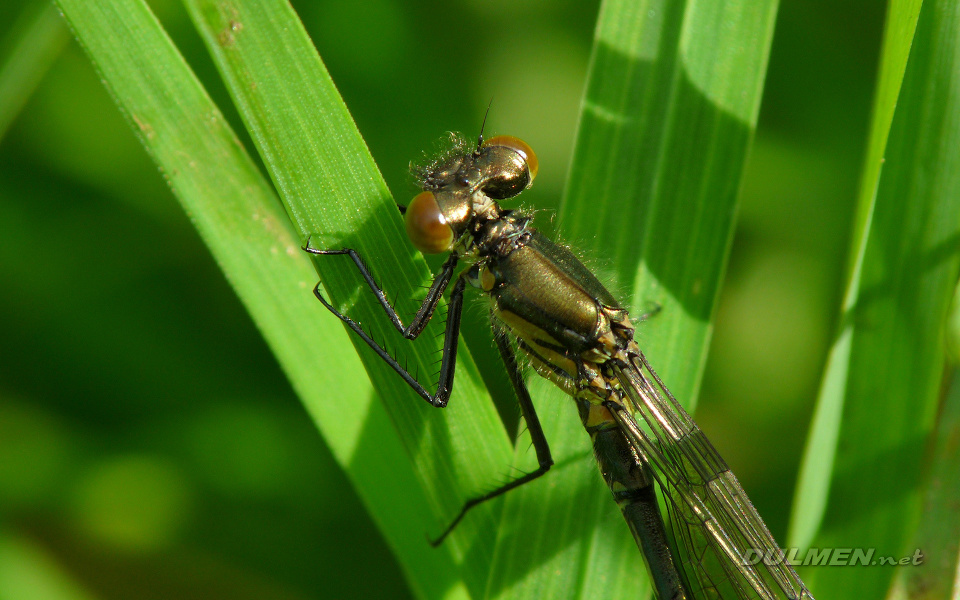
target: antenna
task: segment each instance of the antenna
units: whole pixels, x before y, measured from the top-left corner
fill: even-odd
[[[478,137],[477,148],[476,146],[475,154],[479,154],[482,146],[483,140],[483,133],[488,115],[493,101],[493,96],[491,99],[486,110],[481,127],[480,133]]]

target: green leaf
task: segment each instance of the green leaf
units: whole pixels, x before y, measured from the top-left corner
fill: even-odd
[[[415,450],[455,506],[468,494],[459,488],[445,448],[434,448],[436,436],[446,445],[472,422],[485,436],[485,446],[475,452],[479,466],[499,433],[504,452],[509,449],[499,421],[479,418],[447,421],[421,401],[397,393],[398,402],[412,414],[401,429],[408,437],[401,441],[385,412],[372,402],[372,388],[353,352],[344,352],[351,338],[309,293],[315,279],[306,254],[299,247],[305,231],[293,231],[272,190],[144,4],[133,1],[90,3],[66,0],[59,5],[127,118],[158,165],[256,322],[338,458],[349,466],[347,471],[403,563],[412,586],[423,595],[441,596],[461,588],[452,556],[454,543],[434,553],[429,564],[420,559],[430,549],[424,536],[451,517],[444,514],[439,521],[429,519],[428,502],[416,481],[406,452]],[[324,140],[349,138],[343,129],[345,112],[337,97],[326,95],[320,113],[338,128],[290,151],[289,171],[277,178],[297,206],[298,223],[311,224],[316,217],[337,224],[336,217],[325,208],[304,215],[303,203],[333,196],[388,201],[381,181],[356,165],[373,165],[357,146],[354,129],[351,151],[324,151],[351,159],[332,166],[309,156],[329,172],[326,192],[310,193],[311,189],[323,190],[317,170],[297,162]],[[231,18],[215,31],[228,48],[237,35],[262,42],[251,22]],[[284,117],[286,131],[301,125],[303,120],[317,119],[312,104]],[[282,95],[253,111],[262,121],[286,108]],[[289,7],[281,6],[278,14],[287,16],[283,26],[299,26]],[[470,389],[468,376],[458,380],[458,390]],[[464,408],[450,411],[463,416],[472,403],[464,402]],[[465,479],[490,471],[465,471]],[[313,82],[329,94],[333,85]],[[485,432],[482,426],[492,422],[498,429]],[[344,264],[343,279],[355,274]],[[266,63],[263,47],[255,62]],[[313,54],[313,77],[319,63]],[[337,231],[334,225],[316,231]],[[271,89],[263,82],[258,89]]]
[[[891,2],[887,21],[866,157],[862,174],[850,250],[846,290],[842,307],[842,315],[849,314],[856,305],[869,224],[873,214],[879,177],[894,112],[912,42],[921,4],[919,0]],[[790,546],[809,547],[820,524],[827,501],[828,489],[838,441],[852,337],[852,321],[841,318],[841,325],[833,342],[819,393],[818,401],[795,496],[789,534]]]
[[[641,332],[644,346],[678,397],[691,406],[697,395],[719,289],[732,237],[739,184],[756,122],[777,6],[777,2],[726,2],[666,3],[661,10],[651,10],[644,3],[612,2],[605,5],[600,21],[574,163],[561,216],[566,237],[606,257],[613,250],[616,288],[630,291],[635,314],[660,306],[655,325]]]
[[[53,3],[36,2],[28,5],[11,28],[0,48],[0,140],[4,137],[9,126],[41,80],[70,37]]]
[[[933,427],[943,372],[946,315],[960,268],[960,154],[956,150],[960,145],[960,10],[955,3],[932,0],[923,4],[912,40],[910,35],[918,3],[907,2],[891,4],[881,75],[851,259],[851,272],[840,330],[822,388],[815,429],[808,443],[807,464],[832,467],[828,489],[822,476],[804,475],[797,505],[811,512],[799,515],[794,525],[803,545],[819,521],[822,529],[812,544],[821,548],[848,548],[875,553],[871,559],[911,557],[910,541],[918,517],[924,450]],[[822,598],[882,597],[896,570],[868,565],[855,567],[815,569],[808,574]],[[823,497],[829,490],[829,501],[820,521]],[[901,83],[899,74],[907,51],[909,56]]]
[[[282,2],[237,1],[229,4],[197,0],[188,3],[191,14],[222,74],[299,234],[314,247],[329,249],[352,248],[358,251],[402,314],[408,314],[416,304],[409,295],[429,283],[429,271],[402,234],[401,218],[360,136],[312,44],[289,5]],[[439,533],[469,497],[476,495],[500,476],[512,447],[467,352],[460,352],[455,389],[449,408],[441,411],[431,408],[358,338],[352,337],[408,455],[413,459],[422,488],[438,518],[418,535],[394,546],[408,574],[423,570],[426,533]],[[414,345],[406,342],[390,328],[382,309],[375,301],[348,257],[318,257],[315,261],[327,291],[337,305],[380,338],[431,388],[440,352],[440,333],[444,319],[437,318]],[[459,571],[473,595],[479,595],[484,586],[493,537],[492,516],[496,506],[483,506],[459,529],[441,552],[452,554],[458,564],[469,554],[476,555]],[[341,402],[338,418],[326,424],[338,428],[343,420],[355,417],[339,397],[320,394],[317,403]],[[415,588],[446,586],[453,589],[455,572],[413,583]],[[371,512],[397,516],[392,499],[382,497],[377,504],[367,500]],[[374,437],[367,449],[380,451]],[[330,352],[344,352],[339,342]],[[360,374],[345,374],[349,381]]]

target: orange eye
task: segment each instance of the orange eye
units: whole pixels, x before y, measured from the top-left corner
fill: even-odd
[[[536,155],[532,149],[522,139],[507,135],[498,135],[488,140],[484,143],[484,147],[499,146],[510,148],[523,156],[530,174],[530,183],[534,180],[538,172],[538,160]]]
[[[405,225],[407,234],[414,246],[422,252],[429,254],[441,253],[449,250],[453,243],[453,231],[447,222],[439,206],[435,196],[432,192],[426,191],[417,195],[408,206],[405,213]]]

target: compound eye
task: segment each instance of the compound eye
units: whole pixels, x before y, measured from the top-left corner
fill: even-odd
[[[520,139],[512,136],[504,135],[498,135],[487,141],[484,145],[485,147],[500,146],[509,148],[521,155],[529,172],[530,183],[534,180],[538,172],[539,165],[537,156],[530,146]]]
[[[493,172],[482,188],[486,194],[495,199],[503,199],[517,195],[532,183],[538,172],[538,159],[532,149],[524,142],[517,137],[501,135],[496,136],[485,142],[483,148]]]
[[[440,209],[435,195],[431,192],[426,191],[417,195],[408,206],[405,213],[405,227],[408,236],[415,247],[422,252],[429,254],[441,253],[450,250],[453,244],[453,231]]]

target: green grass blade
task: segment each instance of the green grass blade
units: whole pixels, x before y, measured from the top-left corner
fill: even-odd
[[[856,305],[869,224],[872,217],[885,149],[920,9],[920,0],[892,1],[889,8],[866,157],[862,174],[849,256],[850,264],[841,314],[849,314]],[[852,337],[852,322],[843,319],[830,351],[807,444],[791,515],[789,545],[804,548],[810,545],[826,509],[829,484],[838,441]]]
[[[437,525],[429,516],[428,501],[417,486],[401,440],[396,436],[386,414],[371,399],[371,387],[354,353],[342,351],[349,339],[342,327],[321,308],[309,292],[315,278],[306,255],[299,250],[300,233],[293,232],[268,182],[261,175],[144,4],[130,1],[91,3],[66,0],[59,5],[120,106],[152,157],[167,175],[172,188],[260,328],[323,432],[333,434],[328,439],[393,546],[419,551],[418,561],[404,564],[415,591],[433,597],[446,595],[461,587],[448,549],[435,552],[429,565],[419,559],[428,548],[424,535]]]
[[[599,257],[614,253],[616,288],[633,299],[635,312],[658,305],[663,309],[652,326],[642,328],[643,345],[679,399],[692,404],[697,394],[710,333],[710,324],[732,237],[738,187],[758,112],[777,5],[777,2],[702,2],[670,3],[652,12],[644,2],[620,9],[619,1],[605,5],[605,14],[631,11],[600,25],[573,167],[561,216],[564,234]]]
[[[943,371],[945,319],[960,267],[960,152],[960,8],[954,2],[925,1],[919,16],[885,151],[885,160],[869,225],[855,307],[842,318],[851,328],[849,363],[843,389],[840,444],[829,490],[830,500],[814,545],[823,548],[851,548],[897,559],[912,555],[910,543],[918,517],[923,455],[933,425]],[[869,566],[817,569],[810,573],[821,598],[878,598],[886,594],[895,569]]]
[[[359,251],[404,316],[413,312],[411,295],[430,281],[425,264],[403,235],[400,215],[360,136],[312,44],[288,3],[242,1],[229,4],[197,0],[186,3],[222,74],[299,234],[317,248],[351,247]],[[468,497],[475,495],[501,476],[513,449],[466,350],[461,352],[455,392],[450,407],[442,411],[430,408],[386,365],[358,339],[352,338],[408,453],[414,458],[417,474],[431,506],[439,516],[429,533],[438,533]],[[336,304],[373,331],[376,338],[385,340],[430,387],[439,357],[442,317],[435,320],[416,344],[405,343],[387,324],[383,310],[374,302],[350,259],[323,257],[315,261],[325,288]],[[479,596],[485,584],[494,530],[492,518],[495,507],[479,507],[442,549],[464,563],[462,573],[472,593]],[[427,530],[397,549],[399,561],[411,571],[433,552],[424,545]],[[356,417],[342,398],[328,395],[316,401],[341,404],[338,422]],[[397,513],[391,504],[370,510]],[[342,376],[337,371],[327,371],[331,380]],[[343,345],[330,350],[344,352]]]
[[[612,282],[611,288],[627,301],[631,298],[634,316],[659,304],[663,311],[638,330],[639,341],[671,388],[684,402],[694,402],[703,370],[716,301],[732,237],[739,183],[756,122],[777,6],[776,2],[683,2],[652,5],[643,2],[611,1],[603,5],[597,30],[572,169],[561,213],[561,238],[586,254],[588,263]],[[531,485],[509,497],[505,514],[516,514],[517,522],[501,542],[497,565],[503,574],[494,580],[503,596],[577,597],[603,591],[611,597],[633,597],[647,589],[640,555],[607,490],[600,483],[586,437],[569,400],[545,384],[533,383],[544,426],[559,464],[548,487]],[[514,565],[534,554],[537,570],[526,574]],[[531,464],[522,452],[517,464]]]
[[[36,2],[27,6],[4,39],[0,52],[0,140],[4,137],[6,131],[70,37],[53,3]]]

